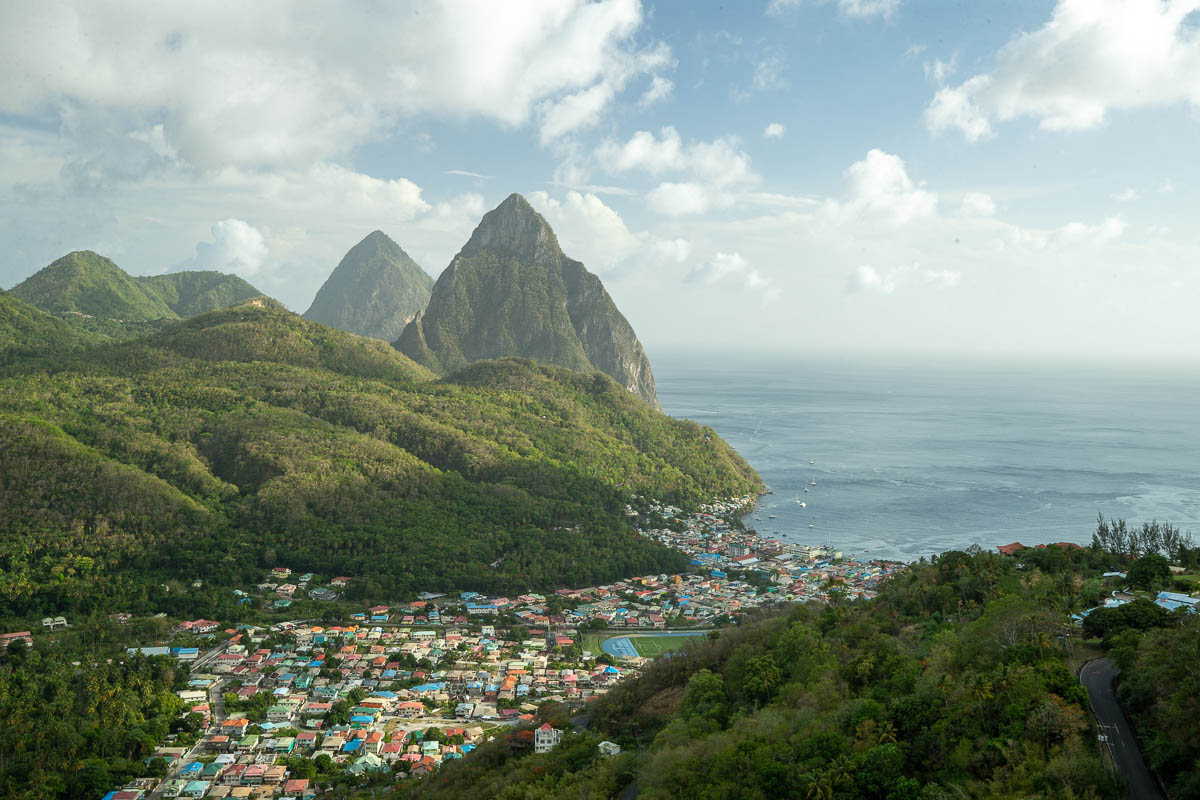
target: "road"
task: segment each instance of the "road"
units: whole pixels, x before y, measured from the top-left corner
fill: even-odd
[[[148,796],[148,800],[159,800],[164,797],[163,790],[166,782],[180,777],[180,769],[191,761],[193,757],[204,753],[213,736],[220,732],[220,725],[226,718],[223,689],[225,680],[219,677],[208,689],[211,722],[209,727],[196,743],[180,758],[172,766],[168,773]],[[197,674],[202,668],[215,662],[217,656],[226,650],[227,642],[204,654],[191,665],[192,674]]]
[[[1163,797],[1139,750],[1136,738],[1116,698],[1113,683],[1117,670],[1109,659],[1099,658],[1086,663],[1080,673],[1080,680],[1087,690],[1101,736],[1105,737],[1107,746],[1119,772],[1126,783],[1130,800],[1159,800]]]

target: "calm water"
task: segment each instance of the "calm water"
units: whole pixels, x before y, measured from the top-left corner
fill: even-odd
[[[1157,517],[1200,534],[1200,376],[1039,368],[937,369],[926,366],[742,364],[736,367],[661,357],[654,363],[659,396],[666,413],[712,426],[754,466],[774,493],[763,498],[751,523],[762,534],[802,543],[828,542],[857,556],[911,559],[973,544],[990,547],[1011,542],[1090,541],[1097,513],[1139,522]]]

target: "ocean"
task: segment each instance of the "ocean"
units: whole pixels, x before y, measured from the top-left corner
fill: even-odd
[[[1028,545],[1061,541],[1089,543],[1098,513],[1136,523],[1158,518],[1200,535],[1200,374],[1051,367],[822,363],[801,365],[769,360],[710,363],[670,356],[654,361],[658,393],[665,413],[711,426],[750,462],[773,493],[763,497],[747,524],[765,536],[802,544],[831,544],[849,557],[909,560],[975,544],[988,548],[1018,540]]]

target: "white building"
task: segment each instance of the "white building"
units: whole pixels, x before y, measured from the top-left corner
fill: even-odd
[[[614,756],[620,754],[621,750],[620,746],[615,743],[608,741],[604,741],[598,744],[598,749],[602,756]]]
[[[545,723],[535,731],[534,740],[534,753],[547,753],[560,743],[563,737],[563,732],[552,727],[549,723]]]

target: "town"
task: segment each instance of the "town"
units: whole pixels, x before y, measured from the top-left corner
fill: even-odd
[[[356,785],[430,773],[447,761],[467,757],[483,741],[503,737],[510,747],[543,752],[555,746],[590,699],[638,673],[649,660],[762,609],[783,603],[872,597],[879,583],[902,566],[896,563],[847,561],[837,551],[764,539],[739,523],[754,498],[743,497],[704,506],[691,515],[655,502],[648,506],[657,525],[638,526],[641,533],[687,554],[692,572],[634,577],[607,585],[503,597],[464,591],[453,594],[426,592],[408,603],[371,605],[337,620],[295,620],[228,626],[209,619],[184,620],[175,627],[172,642],[128,648],[128,657],[172,657],[190,670],[187,688],[180,692],[188,731],[170,736],[153,755],[156,777],[142,778],[105,796],[103,800],[153,800],[160,797],[211,798],[310,798],[334,778]],[[233,590],[242,603],[259,597],[272,614],[286,614],[297,595],[332,602],[354,582],[354,576],[336,576],[322,581],[277,565],[256,586]],[[31,642],[31,632],[8,634],[6,640]],[[67,626],[65,618],[47,619],[48,631]],[[602,754],[619,753],[619,744],[602,742]]]

